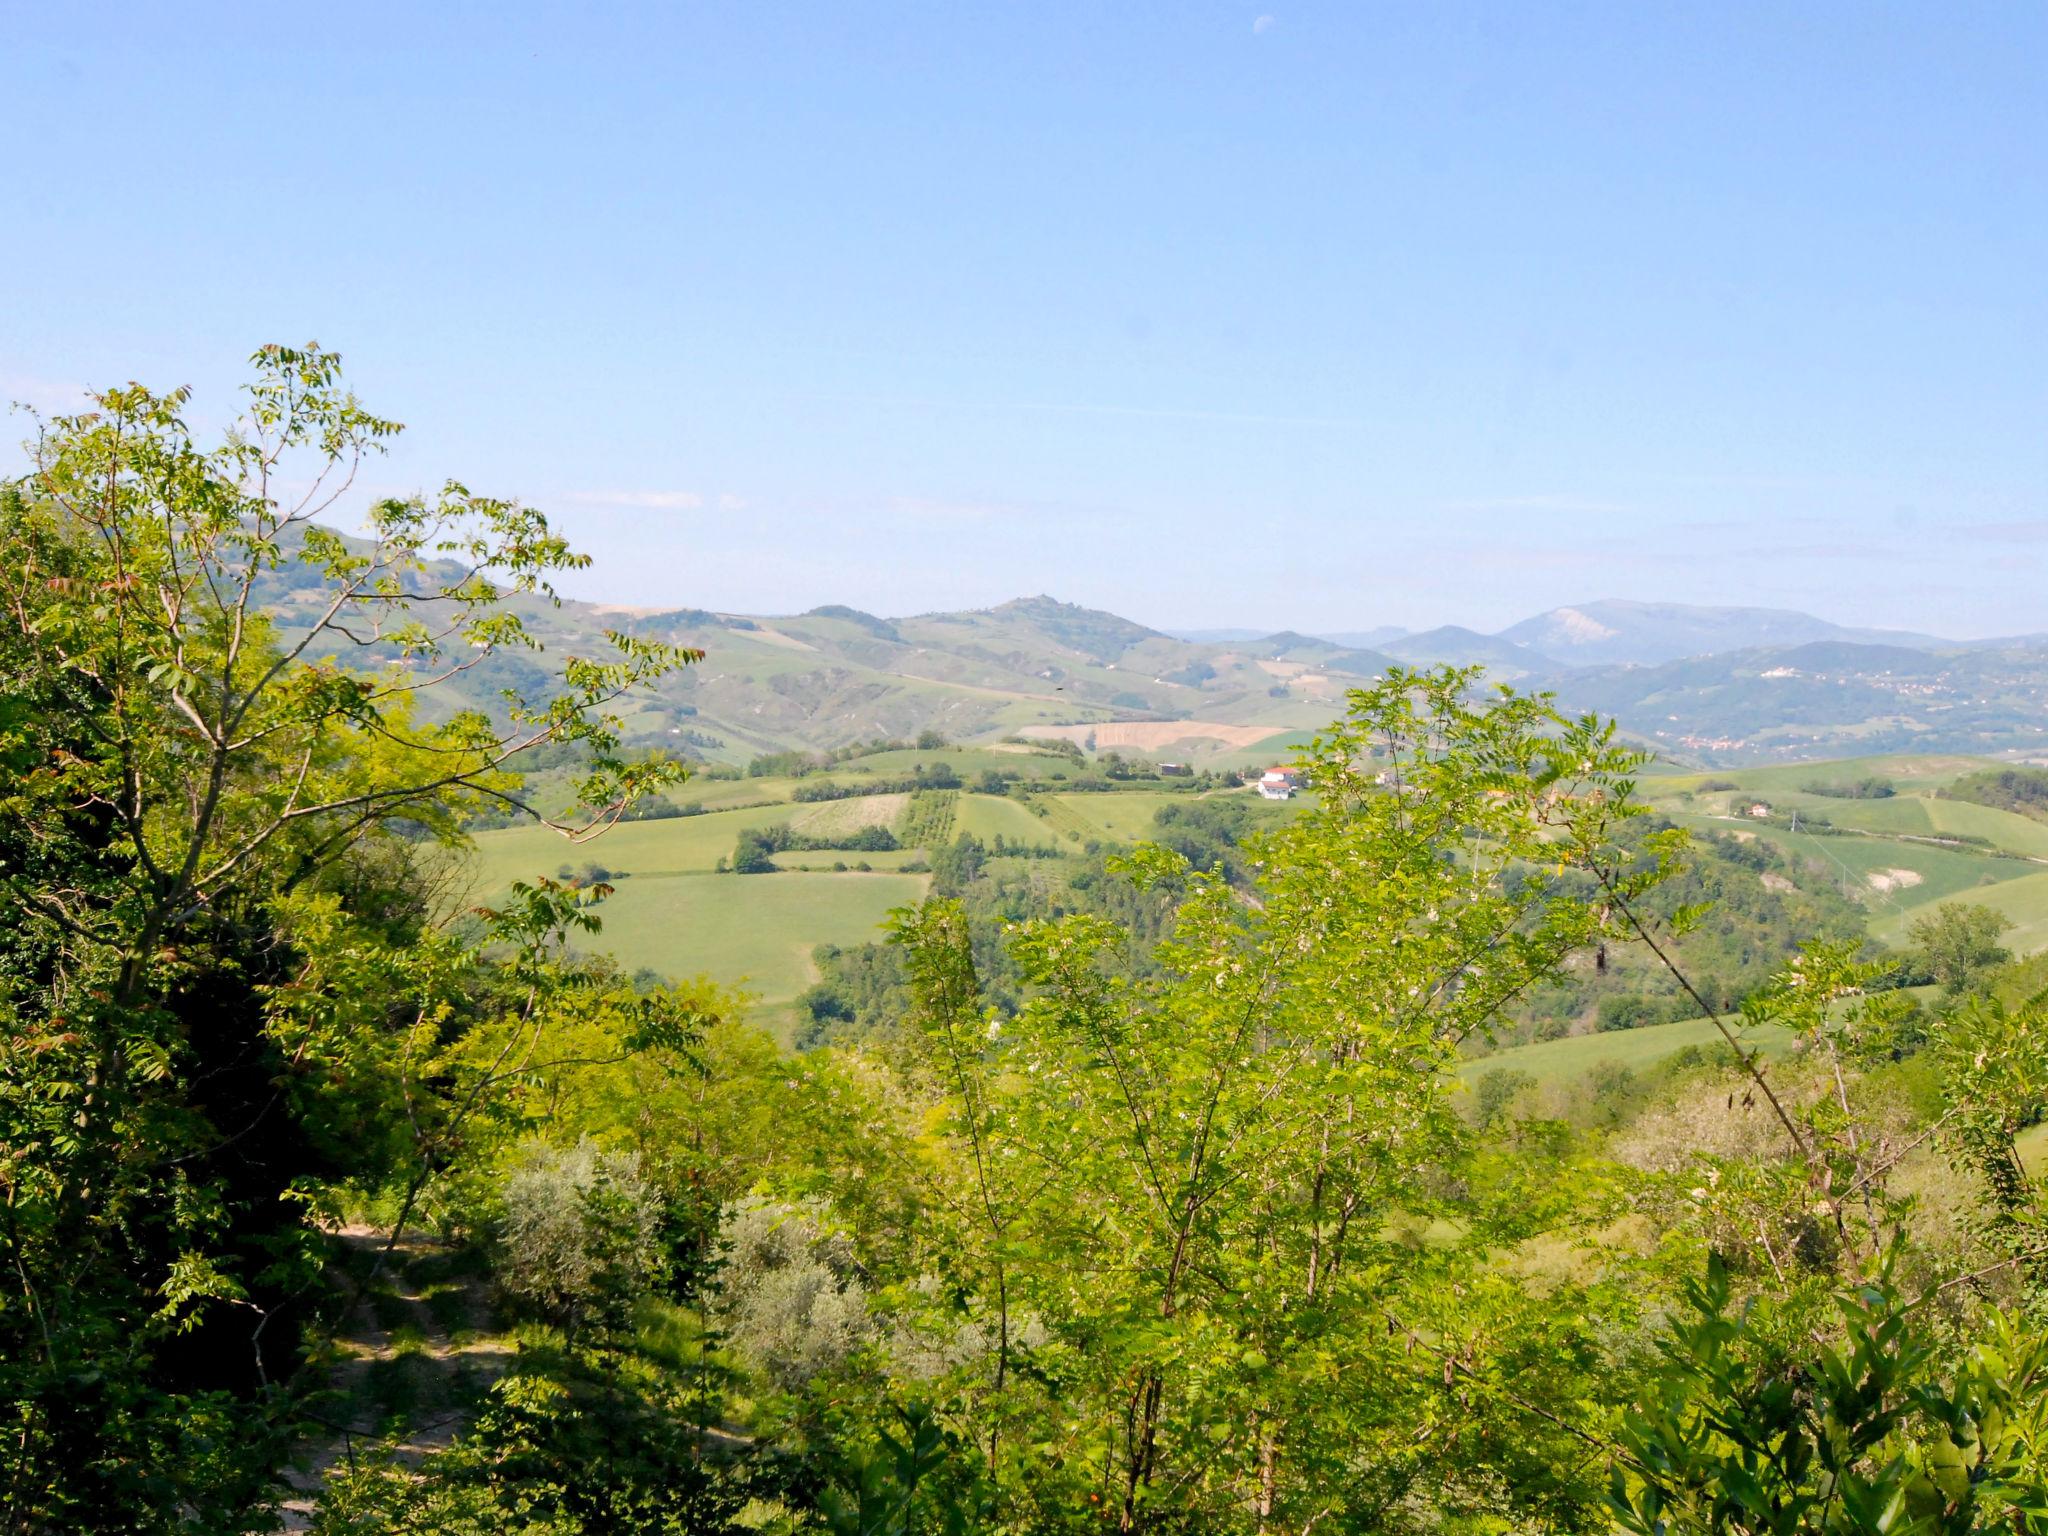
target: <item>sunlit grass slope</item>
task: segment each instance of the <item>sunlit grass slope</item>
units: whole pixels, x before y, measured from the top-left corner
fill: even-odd
[[[1710,1047],[1723,1042],[1723,1037],[1711,1019],[1695,1019],[1632,1029],[1593,1033],[1516,1047],[1467,1062],[1462,1070],[1468,1078],[1498,1066],[1522,1070],[1544,1084],[1581,1080],[1601,1065],[1621,1065],[1640,1072],[1689,1046]],[[1774,1028],[1743,1035],[1744,1044],[1776,1055],[1791,1044],[1787,1032]]]

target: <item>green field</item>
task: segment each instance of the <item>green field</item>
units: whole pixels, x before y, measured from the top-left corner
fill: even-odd
[[[1121,792],[1058,794],[1046,796],[1053,823],[1063,829],[1079,826],[1085,837],[1111,842],[1135,842],[1149,835],[1155,813],[1163,806],[1184,800],[1188,797],[1167,792]]]
[[[932,766],[943,762],[967,780],[986,770],[1042,777],[1053,771],[1074,771],[1074,760],[1064,754],[1035,750],[1015,743],[999,746],[951,746],[939,749],[906,748],[870,754],[855,760],[859,766],[882,776],[910,775],[918,765]],[[848,776],[836,769],[830,776],[837,778]]]
[[[894,828],[910,801],[909,793],[892,793],[793,805],[790,823],[793,830],[805,836],[818,838],[855,833],[869,827]]]
[[[471,889],[481,899],[507,890],[513,880],[553,875],[564,862],[577,870],[591,861],[617,873],[635,877],[711,871],[720,857],[731,855],[740,829],[791,820],[790,805],[770,805],[735,811],[619,824],[599,838],[577,845],[544,827],[530,826],[478,833],[471,865]]]
[[[1197,759],[1196,766],[1214,770],[1261,768],[1291,761],[1308,746],[1316,734],[1315,730],[1278,731],[1273,735],[1248,747],[1224,749]],[[1333,717],[1342,711],[1333,705],[1330,712]]]
[[[1991,765],[1991,760],[1956,754],[1926,755],[1896,754],[1690,773],[1656,779],[1656,789],[1695,789],[1709,781],[1731,782],[1760,794],[1798,793],[1810,782],[1839,783],[1871,776],[1888,778],[1902,790],[1941,786],[1966,773]],[[1840,805],[1853,802],[1829,800],[1830,804]]]
[[[1950,898],[1987,899],[1984,892],[2004,882],[2019,881],[2042,872],[2040,866],[2024,861],[1892,838],[1851,835],[1820,836],[1741,818],[1734,820],[1680,812],[1670,819],[1695,830],[1766,841],[1830,876],[1870,909],[1875,926],[1910,910]],[[1889,889],[1881,887],[1874,876],[1892,881]],[[1904,870],[1918,880],[1902,879],[1894,872]]]
[[[751,805],[766,801],[787,801],[798,780],[786,777],[719,779],[698,777],[689,779],[667,796],[679,805],[701,804],[712,810]]]
[[[873,938],[890,909],[922,900],[926,876],[889,873],[783,873],[745,876],[694,874],[637,877],[623,882],[599,910],[602,931],[577,939],[577,947],[611,955],[629,970],[645,966],[675,978],[701,974],[748,992],[756,1001],[754,1016],[787,1039],[794,998],[816,979],[810,956],[818,944],[856,945]]]
[[[816,850],[782,852],[775,855],[773,861],[779,870],[833,870],[840,864],[852,869],[863,863],[878,871],[894,871],[927,859],[926,851],[916,848],[887,851]]]
[[[1999,941],[2020,956],[2048,948],[2048,870],[2020,863],[2021,877],[1967,893],[1967,900],[2002,912],[2014,925]],[[1918,908],[1878,916],[1870,928],[1874,936],[1890,944],[1904,943],[1907,927]]]
[[[1061,840],[1048,823],[1033,815],[1022,803],[1010,798],[976,794],[963,794],[958,803],[955,832],[971,834],[987,843],[1000,834],[1008,843],[1055,845]]]
[[[2048,823],[1970,802],[1940,798],[1927,791],[1900,793],[1887,798],[1866,800],[1843,799],[1790,790],[1691,793],[1689,798],[1666,790],[1662,782],[1652,781],[1645,786],[1653,802],[1674,813],[1740,817],[1749,803],[1761,796],[1778,812],[1798,811],[1802,817],[1817,817],[1845,829],[1895,836],[1931,838],[1950,837],[1982,838],[1998,848],[2029,858],[2048,859]]]
[[[1516,1047],[1467,1061],[1460,1070],[1468,1079],[1498,1066],[1527,1072],[1540,1083],[1551,1084],[1579,1080],[1599,1066],[1613,1064],[1641,1071],[1688,1046],[1711,1047],[1724,1039],[1711,1019],[1695,1019],[1661,1025],[1580,1035]],[[1744,1043],[1772,1055],[1786,1050],[1792,1041],[1789,1034],[1776,1028],[1746,1036]]]
[[[517,879],[554,874],[563,862],[576,869],[593,862],[610,872],[615,891],[599,908],[602,930],[577,939],[577,947],[610,955],[631,971],[644,966],[673,977],[704,974],[753,994],[761,1020],[786,1034],[792,1000],[815,979],[809,956],[818,943],[849,945],[869,940],[891,908],[920,900],[928,877],[895,872],[919,853],[805,852],[779,856],[790,873],[722,877],[711,873],[718,859],[730,855],[740,829],[790,819],[792,806],[775,806],[621,825],[589,844],[573,845],[541,827],[480,833],[465,874],[473,900],[491,901]],[[869,862],[874,872],[830,872],[839,863]]]

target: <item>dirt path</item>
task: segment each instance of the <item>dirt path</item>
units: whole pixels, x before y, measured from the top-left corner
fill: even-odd
[[[487,1293],[481,1278],[458,1271],[459,1254],[426,1236],[403,1239],[379,1273],[377,1260],[387,1235],[363,1226],[341,1230],[345,1270],[361,1292],[337,1340],[328,1384],[327,1433],[301,1444],[286,1480],[292,1492],[278,1508],[286,1531],[308,1530],[316,1496],[331,1468],[348,1463],[363,1448],[394,1444],[400,1464],[413,1465],[450,1444],[474,1416],[479,1400],[509,1363],[511,1344],[492,1333]]]

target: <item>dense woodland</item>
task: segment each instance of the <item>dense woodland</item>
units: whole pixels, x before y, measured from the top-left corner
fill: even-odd
[[[2048,1235],[2037,1131],[2048,1086],[2048,977],[2003,952],[1998,921],[1958,903],[1916,925],[1910,953],[1869,946],[1850,906],[1758,844],[1695,838],[1649,814],[1614,728],[1454,670],[1403,672],[1353,692],[1301,761],[1314,808],[1273,816],[1226,798],[1170,807],[1136,850],[1097,850],[1055,894],[966,836],[934,855],[931,894],[877,945],[828,956],[801,1054],[787,1053],[712,985],[627,976],[578,947],[605,919],[601,833],[685,771],[624,742],[621,701],[701,659],[667,640],[618,632],[595,655],[540,653],[520,613],[580,560],[532,509],[466,488],[374,504],[370,540],[342,540],[319,523],[396,426],[354,400],[331,353],[259,352],[240,426],[211,446],[187,429],[185,397],[128,385],[39,428],[0,505],[0,1397],[0,1528],[10,1532],[863,1532],[1956,1532],[2048,1529]],[[1714,1016],[1717,1042],[1628,1080],[1545,1086],[1473,1058],[1589,1008],[1605,1021]],[[447,871],[482,818],[544,816],[587,876],[533,876],[481,908],[455,902]],[[570,809],[525,800],[527,754],[576,765]],[[483,666],[515,679],[486,709],[437,704]],[[366,1316],[386,1343],[351,1357]]]

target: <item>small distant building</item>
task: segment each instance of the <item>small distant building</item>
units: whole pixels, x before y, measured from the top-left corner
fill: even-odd
[[[1767,819],[1773,814],[1772,807],[1765,801],[1756,801],[1748,806],[1746,814],[1753,819]]]
[[[1267,769],[1256,784],[1261,797],[1272,800],[1282,800],[1291,799],[1300,787],[1297,778],[1290,770],[1277,766]]]
[[[1158,765],[1158,772],[1162,777],[1177,776],[1192,776],[1192,770],[1189,764],[1176,762],[1163,762]]]

